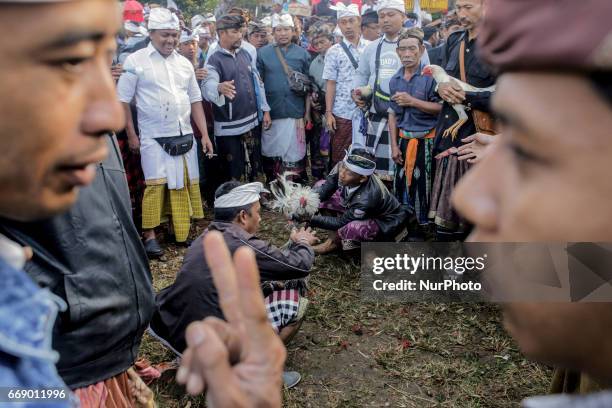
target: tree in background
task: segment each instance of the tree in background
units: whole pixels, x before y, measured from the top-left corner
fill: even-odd
[[[233,7],[247,8],[253,12],[258,5],[258,0],[174,0],[181,10],[184,15],[189,18],[196,14],[200,14],[210,12],[221,14]],[[165,4],[162,0],[159,4]]]

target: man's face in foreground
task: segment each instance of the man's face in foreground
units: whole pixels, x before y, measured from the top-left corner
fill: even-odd
[[[514,73],[501,76],[493,104],[503,124],[502,134],[486,157],[460,181],[454,199],[455,207],[476,226],[469,240],[482,242],[579,241],[612,242],[612,184],[609,170],[612,157],[612,113],[609,102],[596,93],[594,85],[584,77],[566,74],[528,73]],[[608,365],[612,356],[604,355],[606,348],[611,355],[608,330],[612,325],[612,305],[608,303],[591,304],[516,303],[504,305],[505,325],[526,354],[539,360],[580,369],[587,363],[589,372],[611,376]]]
[[[3,158],[0,162],[0,215],[22,221],[50,216],[67,209],[76,200],[77,188],[92,182],[96,172],[95,164],[106,158],[107,146],[103,134],[122,128],[124,123],[123,113],[116,98],[114,84],[109,70],[115,47],[115,34],[119,25],[119,16],[116,2],[111,0],[85,0],[45,4],[0,4],[0,25],[11,34],[0,40],[4,56],[0,61],[0,109],[2,116],[0,123],[0,137],[3,147]]]

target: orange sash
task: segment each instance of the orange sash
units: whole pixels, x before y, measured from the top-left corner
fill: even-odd
[[[419,139],[417,138],[411,137],[411,132],[407,132],[400,129],[399,136],[403,139],[408,140],[404,161],[404,167],[406,178],[406,182],[408,187],[410,187],[412,181],[414,169],[416,163],[417,151],[419,143]],[[422,138],[424,139],[430,139],[435,137],[435,129],[433,129]]]

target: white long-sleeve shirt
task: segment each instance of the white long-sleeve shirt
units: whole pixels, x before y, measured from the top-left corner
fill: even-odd
[[[138,125],[141,138],[149,138],[170,137],[185,134],[193,133],[190,121],[191,109],[191,104],[202,100],[202,95],[197,82],[192,64],[185,58],[175,51],[165,59],[150,43],[147,47],[128,56],[123,66],[126,72],[121,75],[117,87],[120,102],[129,103],[135,98],[138,115]]]

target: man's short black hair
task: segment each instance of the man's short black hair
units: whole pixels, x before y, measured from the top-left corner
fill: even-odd
[[[233,29],[240,29],[244,26],[246,22],[244,18],[240,15],[224,15],[217,20],[216,25],[216,31],[219,32],[224,30]]]
[[[214,219],[217,221],[221,221],[230,222],[234,221],[241,211],[245,211],[251,216],[251,209],[254,203],[242,206],[226,208],[214,208]],[[219,198],[219,197],[228,193],[235,188],[241,186],[242,183],[235,181],[229,181],[220,185],[215,192],[215,199]]]

